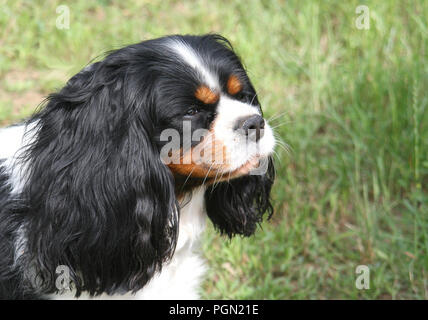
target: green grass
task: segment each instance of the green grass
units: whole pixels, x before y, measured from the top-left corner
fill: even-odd
[[[272,196],[276,211],[274,217],[252,238],[221,239],[210,226],[203,245],[204,253],[211,267],[204,285],[203,298],[262,299],[428,299],[428,22],[428,4],[424,1],[220,1],[190,1],[179,4],[175,1],[70,1],[70,30],[55,29],[56,7],[68,1],[4,1],[0,3],[0,124],[8,124],[30,114],[46,94],[59,87],[74,73],[105,51],[138,41],[173,33],[194,33],[217,32],[229,38],[242,58],[258,91],[259,98],[279,137],[290,146],[290,154],[278,147],[276,156],[277,178]],[[360,30],[355,27],[355,7],[364,3],[370,8],[370,30]],[[356,267],[362,264],[370,266],[370,290],[355,289]]]

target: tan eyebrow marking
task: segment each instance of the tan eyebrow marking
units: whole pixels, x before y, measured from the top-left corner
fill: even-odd
[[[199,100],[206,104],[211,104],[216,103],[219,99],[219,94],[212,91],[211,89],[204,85],[200,85],[195,92],[195,97]]]
[[[227,89],[229,94],[234,95],[241,91],[242,89],[242,85],[240,81],[236,75],[230,75],[230,76],[227,82]]]

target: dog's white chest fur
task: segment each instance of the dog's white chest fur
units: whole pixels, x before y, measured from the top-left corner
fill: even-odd
[[[201,282],[206,269],[204,262],[199,253],[200,239],[205,228],[206,218],[206,213],[204,205],[204,198],[205,188],[202,187],[193,191],[192,197],[183,199],[180,217],[178,241],[174,255],[170,262],[163,267],[162,271],[154,276],[145,287],[134,294],[128,293],[121,295],[108,295],[104,294],[91,299],[164,299],[168,300],[195,299],[199,298],[199,290]],[[56,295],[51,295],[47,298],[54,299],[74,299],[74,292],[65,293]],[[78,299],[90,299],[90,297],[84,292]]]

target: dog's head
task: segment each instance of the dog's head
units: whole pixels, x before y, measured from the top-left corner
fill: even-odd
[[[32,211],[28,228],[28,245],[34,259],[39,260],[40,278],[50,286],[57,265],[67,265],[72,269],[74,282],[78,291],[87,290],[91,293],[111,292],[120,288],[137,291],[172,257],[178,236],[179,200],[195,188],[206,186],[205,202],[208,215],[218,230],[229,236],[240,234],[247,236],[252,234],[265,213],[270,216],[272,212],[269,195],[274,176],[271,154],[275,143],[272,130],[264,118],[255,90],[240,61],[227,40],[217,35],[200,36],[173,36],[141,42],[110,53],[104,60],[89,65],[71,79],[61,91],[50,96],[47,106],[30,120],[36,122],[37,137],[28,150],[29,180],[22,193]]]

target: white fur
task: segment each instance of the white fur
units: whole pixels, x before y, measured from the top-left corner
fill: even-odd
[[[11,194],[19,194],[22,190],[25,184],[27,169],[25,165],[19,161],[19,159],[25,149],[24,147],[30,143],[34,138],[33,130],[36,124],[34,123],[28,126],[24,125],[18,125],[0,129],[0,143],[1,147],[0,152],[0,160],[5,160],[0,165],[4,167],[9,177],[9,183],[12,189]]]
[[[204,82],[213,90],[218,91],[220,87],[219,85],[218,78],[206,65],[204,65],[203,61],[197,52],[186,43],[177,39],[169,39],[169,47],[177,54],[191,67],[198,72]]]

